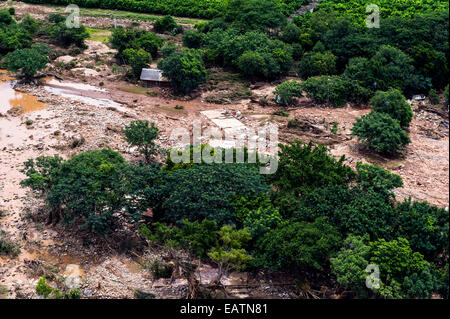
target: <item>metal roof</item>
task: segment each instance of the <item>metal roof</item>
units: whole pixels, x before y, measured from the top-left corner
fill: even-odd
[[[168,79],[164,77],[163,78],[162,71],[158,69],[149,69],[143,68],[141,72],[140,80],[153,81],[159,82],[163,82],[168,81]]]

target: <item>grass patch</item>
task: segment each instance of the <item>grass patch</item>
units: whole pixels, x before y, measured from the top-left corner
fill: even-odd
[[[88,40],[97,41],[106,44],[109,42],[109,38],[111,35],[111,31],[106,29],[100,29],[90,28],[86,28],[87,32],[89,33],[89,37]]]
[[[118,89],[121,91],[122,91],[135,94],[150,95],[148,92],[153,92],[155,91],[151,91],[147,88],[140,86],[129,85],[127,86],[123,86]]]

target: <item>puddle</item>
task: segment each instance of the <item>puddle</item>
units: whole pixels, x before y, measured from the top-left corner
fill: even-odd
[[[12,108],[22,109],[24,113],[43,109],[47,106],[45,103],[38,101],[37,97],[30,95],[26,93],[16,91],[13,87],[17,83],[14,77],[9,76],[6,70],[0,70],[0,115],[5,113]]]

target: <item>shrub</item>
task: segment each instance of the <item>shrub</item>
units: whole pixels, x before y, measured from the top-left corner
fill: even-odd
[[[144,121],[138,120],[132,122],[122,130],[125,135],[127,142],[132,146],[136,146],[141,154],[144,156],[146,163],[150,163],[151,158],[156,152],[157,146],[154,141],[158,138],[159,130],[153,122],[149,127],[149,121]]]
[[[152,58],[151,54],[146,51],[142,49],[137,50],[131,48],[125,49],[122,53],[127,64],[131,66],[131,70],[130,74],[132,78],[136,80],[139,79],[143,68],[146,68],[152,62]]]
[[[59,45],[67,46],[74,45],[82,49],[86,48],[84,41],[85,39],[89,38],[89,34],[84,26],[80,24],[79,28],[68,28],[65,22],[60,22],[55,25],[51,27],[50,34],[54,41]]]
[[[376,165],[371,165],[358,162],[356,166],[357,174],[356,180],[358,185],[362,190],[367,191],[371,189],[378,193],[384,194],[387,196],[394,196],[391,190],[398,188],[403,186],[403,181],[401,177],[386,170],[380,166]]]
[[[265,192],[269,190],[262,175],[258,171],[256,167],[245,164],[203,164],[184,169],[175,170],[168,174],[160,186],[161,190],[159,196],[161,203],[162,212],[161,216],[166,222],[180,223],[181,220],[186,219],[190,221],[198,221],[207,218],[212,221],[216,222],[220,225],[236,222],[236,214],[230,202],[238,195],[253,195]]]
[[[209,258],[218,265],[218,274],[215,280],[216,283],[220,283],[222,275],[227,274],[231,269],[240,270],[245,269],[246,265],[252,260],[252,256],[249,255],[244,248],[245,244],[250,241],[251,237],[247,229],[246,228],[238,230],[234,227],[227,225],[221,228],[218,232],[219,240],[219,245],[211,249],[211,250],[208,254]]]
[[[66,19],[67,18],[60,14],[56,14],[52,13],[48,15],[48,21],[55,24],[65,21]]]
[[[341,243],[341,238],[339,232],[333,227],[327,223],[325,218],[320,218],[311,223],[305,222],[297,222],[289,223],[273,230],[265,234],[263,238],[257,242],[257,254],[256,259],[257,263],[263,266],[274,270],[289,269],[303,269],[307,268],[322,269],[325,265],[329,256],[337,250]]]
[[[401,127],[398,121],[386,114],[374,112],[373,111],[357,119],[352,129],[352,136],[358,136],[358,140],[359,140],[366,144],[369,148],[381,154],[389,155],[397,153],[410,142],[408,135]]]
[[[205,82],[207,73],[202,60],[200,56],[197,52],[189,50],[181,52],[175,52],[165,58],[158,63],[158,67],[162,70],[164,76],[171,80],[172,87],[176,93],[186,94],[196,89],[201,84]]]
[[[345,240],[341,249],[337,254],[335,258],[330,259],[332,272],[336,277],[337,281],[340,285],[357,293],[359,297],[363,298],[368,296],[368,292],[365,283],[368,274],[365,270],[369,263],[368,262],[370,248],[368,244],[369,240],[368,237],[354,236],[350,235]]]
[[[261,77],[263,78],[267,77],[268,73],[266,61],[264,59],[262,55],[257,52],[251,51],[246,51],[238,58],[236,63],[239,70],[242,74],[248,78],[253,79],[257,77]]]
[[[439,104],[440,100],[440,96],[439,95],[436,91],[437,90],[431,89],[428,95],[430,103],[433,105]]]
[[[35,49],[20,49],[15,51],[8,54],[5,58],[7,65],[7,69],[16,73],[20,76],[24,77],[25,81],[31,81],[37,72],[45,68],[48,61],[47,57],[41,54]]]
[[[304,79],[314,76],[323,75],[331,75],[336,73],[336,63],[337,59],[330,51],[322,53],[320,52],[312,52],[305,54],[301,60],[298,65],[298,72],[300,76]]]
[[[183,45],[189,48],[195,49],[199,49],[201,46],[203,38],[203,34],[200,32],[192,30],[189,30],[183,34],[182,41],[183,41]]]
[[[336,107],[344,106],[345,102],[350,101],[358,103],[362,103],[368,100],[370,91],[360,86],[353,81],[349,81],[344,78],[337,76],[320,76],[318,77],[311,77],[302,83],[302,89],[307,93],[307,97],[312,99],[318,103],[329,103]]]
[[[175,33],[179,33],[179,28],[176,22],[173,18],[172,16],[168,15],[164,17],[156,20],[153,25],[155,32],[161,33],[168,32]]]
[[[373,97],[370,101],[370,103],[373,107],[373,112],[384,113],[390,115],[394,119],[398,121],[402,127],[408,127],[413,117],[413,112],[410,105],[407,103],[405,98],[399,90],[395,89],[392,89],[388,91],[377,91]]]
[[[290,105],[292,102],[292,98],[295,97],[302,97],[302,88],[300,83],[296,81],[292,80],[294,81],[288,81],[284,82],[276,87],[274,94],[276,95],[276,99],[277,103],[286,106]]]
[[[449,217],[448,213],[445,209],[430,205],[426,202],[413,202],[409,199],[399,203],[397,207],[398,217],[400,227],[397,232],[398,236],[408,239],[412,249],[421,253],[430,260],[432,260],[442,253],[448,252]]]
[[[355,174],[349,166],[344,165],[345,158],[344,156],[337,160],[330,156],[326,147],[320,144],[315,146],[311,142],[308,144],[303,144],[300,140],[287,145],[280,145],[281,151],[279,157],[278,167],[277,172],[268,178],[281,192],[287,192],[292,191],[296,193],[321,187],[346,184],[355,178]]]
[[[46,298],[52,293],[53,289],[53,288],[49,286],[46,282],[46,278],[44,276],[39,279],[37,284],[36,287],[36,291],[37,295],[41,296],[45,298]]]

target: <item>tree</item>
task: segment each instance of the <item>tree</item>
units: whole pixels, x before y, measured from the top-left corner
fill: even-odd
[[[20,76],[24,78],[25,81],[31,81],[37,72],[45,68],[48,61],[47,57],[41,54],[35,49],[19,49],[15,51],[10,53],[5,57],[7,65],[7,69],[16,73]]]
[[[268,179],[282,192],[292,192],[297,193],[302,192],[316,188],[334,185],[341,185],[349,183],[354,179],[355,175],[354,171],[348,166],[344,165],[345,157],[343,156],[338,160],[334,159],[328,152],[327,148],[321,144],[313,145],[311,141],[309,144],[304,144],[300,141],[296,141],[286,145],[280,144],[281,151],[279,157],[278,169],[275,174],[271,175]]]
[[[429,260],[433,260],[439,255],[448,253],[449,219],[449,214],[445,209],[434,206],[426,202],[412,202],[411,199],[407,199],[397,205],[398,222],[400,226],[396,232],[397,236],[408,239],[412,249],[421,253]]]
[[[323,53],[319,52],[312,52],[305,54],[301,60],[298,65],[298,72],[300,76],[304,79],[314,76],[323,75],[331,75],[336,73],[336,57],[330,52],[328,51]]]
[[[89,38],[89,34],[86,29],[82,24],[77,28],[68,28],[65,22],[60,22],[55,25],[51,27],[50,35],[57,44],[65,46],[69,46],[73,44],[80,48],[86,48],[84,41],[85,39]]]
[[[378,193],[384,194],[388,197],[394,197],[394,195],[391,191],[396,188],[403,187],[403,181],[401,176],[392,173],[377,165],[371,165],[358,162],[356,166],[357,174],[356,181],[358,185],[362,190],[367,191],[371,189]]]
[[[133,48],[138,50],[142,49],[151,54],[151,55],[154,59],[157,55],[159,48],[163,45],[164,41],[162,38],[153,33],[143,31],[145,32],[137,32],[137,36],[135,42],[135,44],[133,44]]]
[[[256,30],[264,32],[269,32],[272,30],[280,28],[286,24],[286,17],[282,14],[281,9],[278,3],[270,0],[231,0],[228,4],[228,8],[225,15],[226,21],[231,22],[232,27],[239,29],[241,31],[245,31]]]
[[[162,70],[164,76],[171,80],[171,83],[175,92],[179,93],[186,94],[196,89],[201,84],[205,82],[207,73],[201,58],[197,52],[190,50],[186,50],[181,52],[175,52],[162,60],[158,63],[158,67]]]
[[[295,43],[300,41],[301,32],[302,30],[297,26],[293,23],[288,23],[283,30],[281,37],[281,40],[287,43]]]
[[[142,69],[147,67],[152,62],[152,58],[151,54],[146,51],[142,49],[137,50],[130,48],[129,49],[125,49],[122,53],[125,60],[127,64],[131,66],[131,70],[130,75],[135,80],[139,79]]]
[[[336,107],[342,107],[347,102],[364,103],[369,99],[370,91],[360,86],[356,81],[348,80],[346,78],[338,76],[320,76],[316,77],[311,77],[302,83],[302,89],[307,93],[307,97],[312,99],[317,103],[329,103]]]
[[[277,103],[286,106],[290,105],[292,102],[292,98],[295,97],[302,97],[302,87],[300,83],[296,81],[292,80],[293,81],[288,81],[284,82],[276,87],[274,94],[276,95],[276,99]]]
[[[156,152],[157,146],[154,141],[158,138],[159,130],[153,122],[149,127],[149,121],[144,121],[138,120],[132,122],[122,130],[125,135],[127,142],[132,146],[136,146],[141,154],[144,156],[146,163],[150,163],[151,158]]]
[[[431,89],[428,95],[430,103],[433,105],[439,104],[440,100],[440,96],[439,95],[436,91],[437,90]]]
[[[168,222],[177,223],[184,219],[191,221],[200,221],[206,218],[216,222],[220,226],[227,224],[235,224],[237,220],[236,213],[231,202],[238,196],[250,196],[266,192],[270,189],[256,167],[246,164],[212,164],[196,165],[186,169],[175,170],[166,175],[159,188],[159,195],[160,202],[159,206],[154,208],[154,215]]]
[[[272,270],[298,269],[306,269],[310,268],[315,269],[323,269],[328,259],[339,247],[342,240],[338,231],[326,222],[326,218],[320,218],[311,223],[305,222],[299,222],[287,223],[265,234],[263,238],[256,243],[257,253],[255,258],[257,263]]]
[[[172,16],[168,15],[164,17],[156,20],[153,25],[155,32],[160,33],[169,32],[177,34],[181,30]]]
[[[368,293],[365,283],[368,274],[365,270],[369,263],[368,262],[370,247],[368,244],[369,240],[368,236],[363,237],[350,235],[345,240],[341,249],[337,254],[335,258],[330,259],[332,272],[336,277],[338,283],[342,286],[355,292],[362,298],[367,297]]]
[[[245,267],[252,259],[252,258],[243,247],[251,238],[249,233],[246,228],[238,230],[231,226],[227,225],[221,228],[218,232],[219,238],[219,245],[211,249],[211,250],[208,254],[212,261],[218,265],[218,274],[215,280],[215,284],[220,284],[222,276],[228,274],[229,270],[233,269],[240,270],[245,269]]]
[[[182,39],[184,47],[185,46],[192,49],[198,49],[201,47],[204,34],[200,32],[192,30],[189,30],[184,33]]]
[[[371,109],[375,112],[388,114],[394,119],[398,120],[402,127],[408,127],[413,117],[413,112],[410,105],[407,103],[405,98],[399,90],[395,89],[391,89],[387,91],[377,91],[370,101],[370,104],[374,107]]]
[[[371,149],[378,153],[388,155],[397,153],[410,142],[408,135],[401,127],[398,121],[394,119],[387,114],[379,113],[373,111],[357,119],[353,126],[352,131],[352,136],[358,136],[358,140],[363,142]]]
[[[240,72],[246,77],[250,79],[255,79],[256,77],[260,77],[264,78],[267,77],[268,73],[266,62],[261,54],[257,52],[251,51],[245,51],[237,60],[237,65]]]

